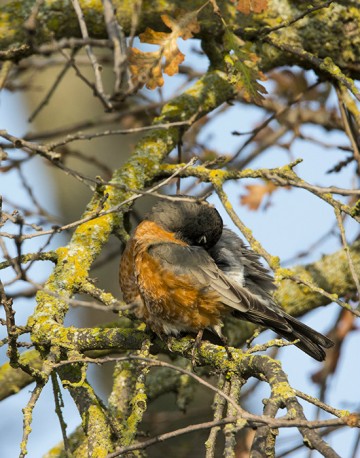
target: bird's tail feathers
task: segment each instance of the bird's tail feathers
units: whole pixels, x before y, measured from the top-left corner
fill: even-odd
[[[299,340],[295,345],[309,355],[319,361],[323,361],[326,355],[324,348],[331,348],[334,344],[332,340],[296,319],[290,315],[286,314],[284,317],[292,328],[291,333],[277,329],[273,330],[281,335],[281,336],[290,341]]]
[[[326,354],[324,349],[332,347],[334,344],[329,338],[320,333],[296,319],[282,310],[281,314],[272,312],[267,317],[265,313],[259,313],[259,310],[253,310],[246,313],[235,313],[238,317],[271,329],[282,337],[291,342],[298,340],[295,345],[310,356],[319,361],[324,361]]]

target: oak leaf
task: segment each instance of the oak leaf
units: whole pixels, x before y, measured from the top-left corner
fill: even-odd
[[[254,211],[259,208],[263,200],[266,195],[270,196],[277,188],[276,185],[271,182],[268,182],[264,185],[259,184],[253,185],[246,185],[247,194],[242,196],[241,197],[240,201],[242,205],[248,205],[249,209]]]
[[[132,74],[133,81],[135,85],[141,86],[145,84],[147,88],[152,89],[160,87],[164,84],[163,73],[172,76],[179,72],[179,66],[183,61],[185,57],[178,47],[177,41],[180,37],[184,40],[194,37],[192,35],[200,31],[200,26],[197,20],[197,15],[199,10],[179,15],[177,19],[172,18],[165,14],[161,15],[161,19],[172,32],[158,32],[150,28],[146,28],[144,32],[139,35],[140,41],[144,43],[159,45],[159,50],[152,52],[144,52],[132,47],[129,57],[129,67]]]
[[[145,84],[150,89],[155,89],[156,87],[160,87],[165,83],[162,75],[161,66],[156,62],[160,62],[160,58],[159,52],[143,52],[133,47],[129,56],[129,68],[132,74],[133,83],[137,86],[142,86]]]

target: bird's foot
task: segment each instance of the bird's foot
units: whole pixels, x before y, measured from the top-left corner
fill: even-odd
[[[191,363],[193,371],[196,365],[196,354],[199,349],[200,345],[201,344],[204,331],[203,330],[199,330],[196,336],[192,350],[192,354]]]

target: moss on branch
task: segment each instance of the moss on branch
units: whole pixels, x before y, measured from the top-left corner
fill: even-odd
[[[292,21],[304,13],[303,3],[288,0],[276,1],[269,1],[267,9],[261,14],[244,15],[236,12],[235,4],[227,0],[219,0],[217,3],[224,19],[229,28],[238,30],[239,34],[256,45],[257,53],[261,60],[260,67],[266,71],[279,66],[295,64],[309,68],[314,68],[310,61],[292,52],[284,52],[281,48],[282,42],[293,49],[303,49],[308,55],[320,60],[329,59],[350,77],[357,79],[360,75],[358,63],[360,59],[360,6],[355,4],[348,6],[334,2],[329,6],[308,14],[298,21]],[[36,33],[30,37],[23,23],[29,18],[34,2],[30,0],[18,1],[16,0],[0,8],[0,59],[17,61],[34,53],[39,45],[64,38],[81,37],[78,21],[70,0],[49,0],[43,3],[38,14]],[[142,4],[136,34],[143,32],[148,26],[158,31],[168,31],[161,18],[161,14],[167,14],[174,17],[179,9],[193,11],[204,5],[202,0],[187,1],[175,0],[170,2],[144,0]],[[90,38],[108,39],[103,13],[101,0],[86,1],[80,0]],[[196,36],[207,40],[221,34],[222,24],[210,4],[200,12],[201,32]],[[134,2],[127,0],[113,0],[117,18],[127,36],[130,32],[134,13]],[[305,10],[312,9],[306,5]]]
[[[19,392],[23,388],[27,386],[34,381],[32,377],[27,373],[26,373],[19,368],[15,368],[11,367],[9,361],[0,367],[0,401],[10,396]],[[42,367],[42,360],[38,351],[34,350],[23,352],[19,358],[19,362],[28,366],[36,370],[40,370]]]

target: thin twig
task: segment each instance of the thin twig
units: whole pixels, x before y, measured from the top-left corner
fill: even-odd
[[[359,126],[357,126],[357,130],[356,135],[352,128],[350,116],[352,116],[352,114],[348,109],[346,102],[346,96],[344,93],[346,90],[343,85],[335,85],[336,92],[337,94],[340,111],[346,133],[351,143],[353,151],[353,155],[358,164],[358,171],[360,171],[360,155],[359,146],[355,135],[359,136]]]
[[[344,410],[340,410],[332,407],[316,398],[313,397],[299,390],[294,389],[296,395],[302,399],[305,400],[310,403],[331,414],[339,418],[343,418],[345,416],[349,414],[349,412]]]
[[[337,221],[340,231],[343,246],[347,257],[349,268],[350,271],[355,284],[357,289],[359,301],[360,299],[360,283],[359,278],[356,272],[354,264],[347,242],[343,222],[341,217],[341,213],[339,209],[336,208],[334,209]]]
[[[332,302],[335,302],[343,308],[350,311],[350,312],[359,317],[360,317],[360,311],[355,309],[348,303],[343,301],[338,298],[337,294],[333,294],[326,291],[324,289],[319,287],[313,283],[298,276],[294,275],[282,275],[280,279],[288,279],[293,281],[298,284],[301,284],[322,295],[327,298]]]
[[[85,45],[85,49],[92,65],[94,70],[95,78],[95,82],[96,92],[100,99],[108,110],[112,110],[113,107],[107,96],[105,94],[101,74],[102,67],[100,66],[94,53],[90,45]],[[84,15],[78,0],[71,0],[78,19],[79,24],[83,38],[88,40],[89,36],[88,31],[85,20]]]
[[[23,410],[23,433],[22,440],[20,446],[21,451],[19,457],[20,458],[24,458],[27,454],[27,446],[28,440],[31,430],[31,425],[33,417],[33,411],[36,404],[45,385],[45,381],[38,381],[32,393],[29,401],[27,405]]]
[[[118,21],[114,13],[114,6],[111,0],[102,0],[104,8],[104,14],[105,22],[109,38],[113,42],[114,58],[114,62],[113,67],[115,76],[114,91],[114,97],[125,94],[128,88],[128,83],[130,76],[128,68],[126,64],[127,62],[127,48],[125,36],[121,26]]]
[[[265,27],[259,30],[258,32],[261,36],[265,34],[268,34],[275,31],[279,30],[283,28],[288,27],[299,21],[310,14],[321,9],[329,7],[336,0],[329,0],[321,4],[310,8],[306,10],[295,18],[284,21],[280,24],[278,26],[270,27]]]
[[[71,67],[72,66],[71,61],[68,60],[65,64],[53,83],[48,92],[43,99],[35,109],[29,117],[28,120],[29,123],[33,122],[36,117],[47,104],[49,103],[52,96],[55,92],[57,88],[65,76],[67,72]],[[73,50],[71,57],[71,59],[73,59],[75,55],[76,51],[77,50]]]
[[[163,129],[167,130],[176,127],[181,127],[191,125],[192,119],[188,120],[168,123],[160,124],[154,124],[147,126],[138,127],[127,129],[122,129],[108,130],[101,132],[97,132],[90,134],[84,134],[80,132],[73,135],[69,135],[64,139],[57,142],[50,143],[45,146],[50,150],[53,150],[61,146],[63,146],[71,142],[81,140],[91,140],[93,139],[111,135],[126,135],[135,133],[144,132],[155,129]]]
[[[58,382],[56,373],[54,371],[51,376],[55,406],[55,411],[58,417],[63,439],[64,449],[67,458],[71,458],[72,456],[70,448],[69,440],[67,436],[66,429],[67,426],[64,419],[62,411],[64,404],[60,387]]]
[[[266,351],[267,349],[275,347],[280,348],[287,346],[293,345],[299,342],[299,339],[298,339],[294,341],[285,341],[281,339],[274,339],[263,344],[259,344],[255,345],[247,350],[245,354],[251,354],[257,352]]]
[[[115,458],[125,453],[130,452],[134,450],[142,450],[148,447],[157,443],[162,442],[169,439],[200,430],[209,429],[232,423],[237,420],[236,416],[231,418],[226,418],[219,420],[215,420],[187,426],[168,433],[162,434],[155,437],[142,442],[139,442],[127,447],[122,447],[118,449],[114,452],[107,455],[106,458]]]
[[[227,196],[222,187],[217,184],[214,184],[215,190],[217,194],[225,209],[229,215],[233,222],[239,229],[246,238],[253,249],[262,256],[265,257],[264,258],[272,269],[275,269],[279,267],[279,259],[276,257],[270,255],[254,237],[251,232],[240,219],[237,214],[234,210]]]
[[[271,121],[278,118],[283,115],[295,104],[301,101],[302,98],[321,83],[318,81],[311,85],[305,90],[300,93],[285,105],[279,108],[264,121],[258,126],[250,132],[243,132],[233,131],[232,134],[235,135],[245,135],[252,134],[244,143],[235,153],[227,163],[232,163],[242,152],[248,145],[252,143],[256,136],[269,125]],[[244,168],[249,161],[249,158],[246,158],[246,162],[241,163],[240,167]],[[283,136],[287,132],[287,128],[281,132]],[[253,154],[251,158],[253,160]]]
[[[353,80],[348,77],[341,71],[340,67],[331,60],[325,60],[307,51],[302,48],[290,45],[275,36],[273,37],[267,36],[263,39],[266,42],[281,50],[296,56],[300,60],[310,63],[314,68],[326,73],[328,77],[342,84],[348,88],[356,98],[360,101],[360,92],[355,85]]]
[[[13,303],[12,299],[8,299],[5,293],[4,289],[3,284],[0,279],[0,303],[3,307],[5,312],[6,320],[6,325],[8,337],[7,341],[8,347],[8,352],[7,352],[10,362],[14,365],[18,363],[19,355],[17,344],[17,338],[19,334],[16,327],[15,320],[15,312],[12,307]]]
[[[119,204],[107,210],[97,210],[91,215],[79,220],[60,227],[55,227],[54,229],[41,231],[31,234],[23,234],[21,240],[30,239],[36,237],[50,234],[60,232],[79,226],[79,225],[100,217],[116,212],[121,211],[128,204],[141,197],[144,195],[153,195],[155,191],[168,184],[170,181],[196,162],[197,158],[192,158],[188,163],[178,169],[170,176],[156,185],[149,189],[140,193],[133,193],[135,194]],[[0,236],[11,238],[15,238],[15,236],[1,231]],[[169,196],[163,196],[157,193],[157,196],[168,200]],[[180,201],[188,198],[178,197]]]
[[[216,440],[221,426],[217,425],[211,428],[208,438],[205,443],[206,451],[206,458],[215,458],[215,452]],[[213,405],[212,407],[214,411],[213,421],[219,421],[223,418],[226,401],[223,397],[216,393],[214,397]],[[218,388],[223,392],[229,396],[230,390],[230,383],[226,381],[225,375],[220,374],[218,382]]]
[[[83,121],[72,123],[68,125],[59,127],[41,132],[27,133],[23,138],[25,141],[44,140],[63,135],[67,135],[71,134],[103,125],[117,123],[128,116],[133,116],[138,117],[144,114],[150,113],[153,115],[157,113],[157,109],[162,107],[163,103],[154,102],[149,104],[135,105],[130,107],[125,110],[113,113],[106,113],[101,116]],[[0,144],[3,148],[6,145]]]

